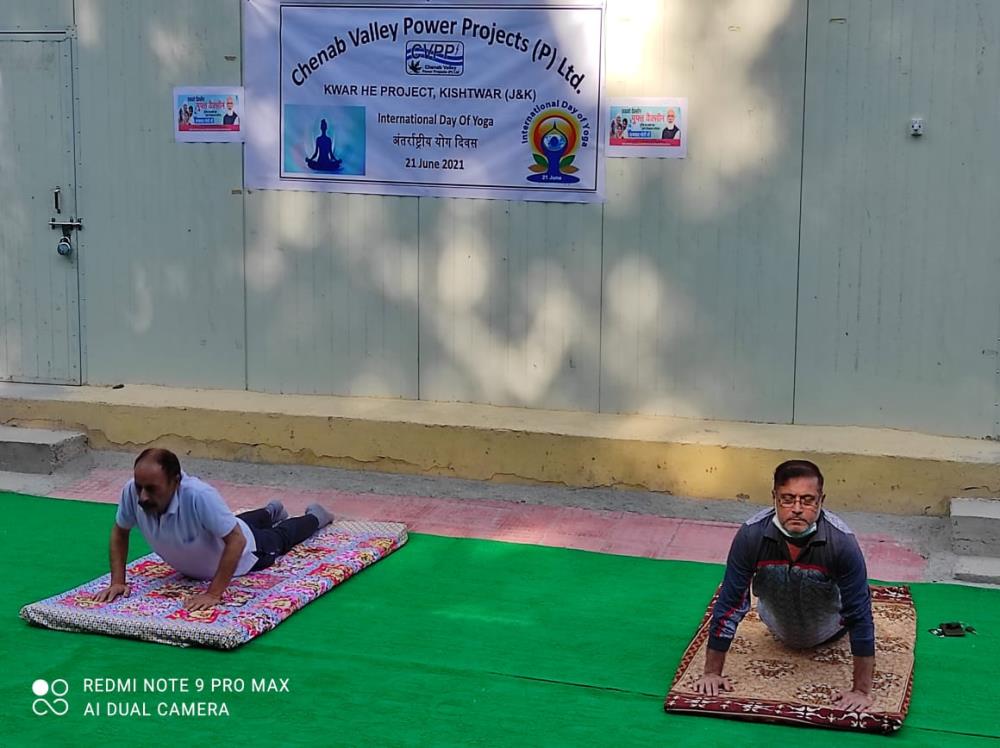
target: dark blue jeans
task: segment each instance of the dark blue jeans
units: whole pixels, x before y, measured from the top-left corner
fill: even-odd
[[[270,567],[279,556],[283,555],[315,533],[319,526],[318,520],[310,514],[284,520],[277,524],[272,525],[270,513],[263,508],[242,513],[236,516],[247,524],[254,536],[256,544],[255,555],[259,558],[250,571],[258,571]]]

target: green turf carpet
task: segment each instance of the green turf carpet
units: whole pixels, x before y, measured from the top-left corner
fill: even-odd
[[[902,730],[892,737],[664,714],[661,703],[683,650],[721,576],[722,566],[624,557],[561,549],[415,534],[402,550],[301,610],[270,633],[233,652],[189,649],[30,627],[18,618],[18,608],[104,573],[114,506],[0,494],[7,521],[0,529],[0,552],[5,574],[0,639],[5,664],[0,675],[0,744],[7,746],[203,744],[220,741],[230,745],[539,746],[763,745],[807,739],[810,745],[1000,745],[1000,700],[995,678],[1000,666],[1000,591],[925,583],[912,586],[918,613],[916,683],[910,713]],[[35,716],[31,686],[36,679],[66,679],[68,714]],[[199,702],[225,703],[229,717],[158,716],[159,705]],[[979,636],[942,640],[926,632],[931,625],[956,618],[977,626]],[[87,679],[137,679],[139,693],[84,693]],[[189,693],[144,693],[144,678],[189,679]],[[150,716],[107,716],[107,703],[139,704]],[[254,679],[287,679],[288,692],[251,692]],[[212,678],[243,680],[243,693],[209,692]],[[134,532],[131,557],[149,551]],[[102,706],[102,716],[84,715],[87,704]],[[200,677],[206,690],[195,692]]]

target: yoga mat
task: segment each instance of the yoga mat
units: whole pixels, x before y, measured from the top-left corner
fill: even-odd
[[[665,711],[752,721],[778,722],[884,733],[899,731],[909,707],[913,678],[916,615],[908,586],[879,586],[871,588],[873,615],[876,631],[876,664],[871,695],[875,703],[865,712],[847,711],[833,706],[834,692],[851,688],[853,663],[848,636],[812,649],[794,650],[777,641],[758,616],[755,604],[740,624],[726,658],[724,672],[733,688],[717,696],[698,694],[693,686],[703,673],[712,613],[718,594],[714,596],[693,639],[685,651],[664,704]]]
[[[186,744],[220,734],[237,745],[269,741],[298,746],[375,743],[381,746],[646,746],[767,745],[808,739],[810,746],[910,745],[915,746],[998,746],[1000,703],[994,677],[1000,668],[1000,591],[931,584],[910,585],[918,613],[915,688],[906,722],[890,739],[864,733],[809,730],[791,726],[694,718],[663,713],[663,693],[723,571],[720,565],[654,560],[507,543],[412,534],[406,547],[300,611],[267,635],[233,651],[166,647],[139,641],[61,633],[27,625],[17,617],[21,606],[104,573],[114,506],[0,494],[7,522],[0,524],[0,560],[5,568],[0,620],[0,648],[7,656],[0,677],[0,741],[12,746]],[[248,685],[242,693],[103,694],[83,692],[84,678],[148,678],[245,679]],[[61,717],[32,713],[34,680],[66,679],[70,712]],[[199,701],[226,702],[230,716],[211,718],[158,716],[158,702]],[[148,717],[84,716],[87,702],[142,702],[151,709]],[[926,632],[941,621],[957,619],[975,625],[980,635],[945,640]],[[288,692],[252,693],[252,678],[288,678]],[[133,558],[149,552],[135,543]]]
[[[232,579],[219,604],[206,610],[192,612],[183,608],[186,597],[206,590],[209,582],[190,579],[175,571],[154,552],[126,565],[126,578],[132,593],[107,603],[94,599],[111,582],[109,574],[21,609],[20,616],[30,623],[61,631],[104,634],[180,646],[197,645],[231,650],[276,627],[298,610],[401,547],[407,541],[406,527],[400,523],[339,521],[330,524],[280,557],[269,568]]]

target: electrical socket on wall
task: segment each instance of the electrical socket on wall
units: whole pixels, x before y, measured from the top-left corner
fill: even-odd
[[[912,117],[910,120],[910,134],[913,136],[922,136],[924,133],[924,119],[921,117]]]

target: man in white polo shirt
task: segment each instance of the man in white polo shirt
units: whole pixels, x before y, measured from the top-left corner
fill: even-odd
[[[170,450],[151,448],[140,453],[134,464],[134,477],[123,489],[110,539],[111,582],[95,599],[100,602],[109,602],[131,591],[124,574],[131,527],[137,526],[152,549],[176,570],[189,577],[210,581],[207,591],[188,597],[184,607],[193,611],[208,609],[221,602],[222,595],[232,578],[268,567],[279,557],[332,521],[332,517],[320,504],[311,504],[303,517],[289,518],[280,501],[272,501],[264,508],[233,515],[216,489],[199,479],[182,472],[178,458]]]

